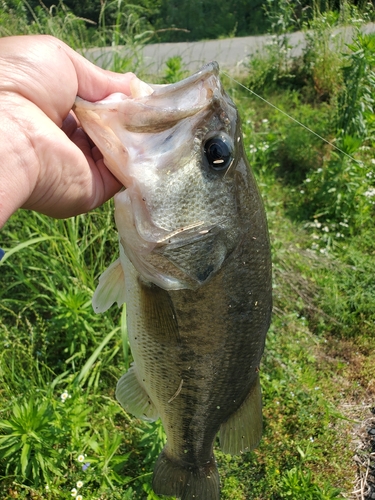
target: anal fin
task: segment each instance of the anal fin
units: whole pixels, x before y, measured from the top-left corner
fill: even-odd
[[[220,432],[220,445],[223,452],[234,455],[249,451],[258,445],[262,435],[262,403],[260,382],[258,376],[251,389],[247,397],[241,406],[225,423],[221,425]]]
[[[135,366],[133,365],[118,381],[116,389],[116,398],[125,410],[136,417],[144,420],[153,421],[157,420],[159,416],[157,410],[146,391],[137,378]]]

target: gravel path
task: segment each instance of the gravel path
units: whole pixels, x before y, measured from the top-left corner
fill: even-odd
[[[192,42],[152,44],[144,46],[142,50],[142,57],[147,73],[158,73],[163,70],[166,61],[172,56],[181,56],[185,67],[192,72],[197,70],[209,61],[216,60],[223,69],[240,70],[245,68],[249,58],[258,52],[262,52],[267,45],[273,43],[274,37],[270,35],[256,36]],[[130,55],[127,47],[111,48],[103,48],[91,49],[84,51],[84,55],[93,62],[103,67],[109,67],[115,50],[125,57]],[[306,45],[306,36],[304,32],[296,32],[288,35],[288,42],[291,48],[290,56],[299,56]],[[332,37],[332,43],[349,42],[354,34],[352,26],[335,31]],[[370,23],[363,26],[362,31],[367,33],[375,32],[375,23]]]

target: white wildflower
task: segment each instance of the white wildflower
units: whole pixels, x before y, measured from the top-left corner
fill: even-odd
[[[76,485],[78,489],[81,488],[82,488],[84,483],[82,481],[78,481],[76,484]]]
[[[369,188],[364,194],[364,196],[369,197],[374,197],[375,195],[375,188]]]
[[[83,500],[83,499],[82,495],[77,495],[76,500]]]
[[[69,396],[69,395],[68,391],[65,390],[61,395],[60,397],[62,402],[66,402],[65,401]]]
[[[74,487],[71,491],[71,496],[76,497],[77,495],[77,489],[75,488]]]
[[[80,454],[77,459],[79,461],[77,462],[83,463],[85,460],[85,456],[81,454]]]

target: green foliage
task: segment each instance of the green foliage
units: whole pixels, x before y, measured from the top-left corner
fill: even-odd
[[[0,9],[0,36],[35,34],[47,34],[52,35],[64,41],[74,49],[84,51],[92,47],[106,47],[110,45],[113,50],[113,55],[108,64],[107,60],[101,60],[101,65],[118,72],[139,71],[143,63],[139,48],[153,37],[154,31],[151,25],[142,17],[145,8],[140,5],[129,4],[124,0],[116,0],[104,1],[99,4],[98,18],[94,21],[89,18],[81,18],[68,8],[70,4],[59,0],[56,6],[53,2],[39,2],[35,5],[27,0],[3,0]],[[127,46],[125,53],[123,46]],[[80,12],[79,8],[74,11]]]
[[[351,136],[366,139],[374,132],[375,110],[375,101],[374,97],[375,81],[375,36],[371,35],[363,35],[359,30],[353,43],[348,45],[349,52],[344,59],[346,63],[343,68],[344,87],[339,97],[338,108],[338,128],[341,132],[343,136]]]
[[[284,474],[281,480],[281,489],[280,494],[281,498],[287,498],[295,500],[330,500],[342,498],[340,490],[328,486],[327,488],[321,488],[313,482],[311,471],[306,471],[304,472],[298,468],[293,468]]]
[[[142,432],[142,436],[139,442],[140,445],[144,448],[147,453],[144,460],[146,464],[154,464],[157,458],[166,444],[166,436],[160,418],[156,422],[148,423],[143,424]]]
[[[37,487],[44,484],[48,486],[51,493],[56,492],[56,485],[65,483],[63,475],[69,470],[72,475],[75,461],[90,464],[85,473],[85,485],[100,485],[101,490],[113,489],[115,484],[125,484],[129,479],[125,476],[120,476],[118,471],[122,470],[128,459],[130,452],[115,455],[122,443],[122,436],[109,431],[105,426],[96,431],[90,421],[90,398],[77,383],[73,383],[58,396],[55,392],[57,387],[64,383],[69,383],[69,378],[58,377],[51,384],[46,392],[30,387],[30,396],[17,403],[13,403],[9,418],[0,420],[0,463],[5,469],[5,474]],[[88,456],[82,453],[90,449],[92,453]],[[76,472],[72,477],[79,478]]]
[[[303,21],[295,16],[295,10],[300,3],[299,0],[294,1],[288,0],[267,0],[264,5],[266,16],[270,26],[269,30],[272,35],[268,44],[254,57],[250,58],[248,65],[249,73],[248,86],[256,92],[272,89],[279,87],[290,87],[293,83],[295,76],[293,73],[293,60],[290,55],[291,48],[289,41],[288,34],[293,31],[298,27],[298,23]]]
[[[111,431],[104,424],[97,431],[94,422],[101,414],[91,415],[90,403],[92,399],[81,387],[73,383],[58,396],[54,394],[56,387],[69,380],[60,377],[55,380],[45,395],[37,390],[29,397],[23,399],[21,403],[13,403],[9,418],[0,420],[0,465],[8,477],[36,487],[46,485],[53,496],[58,491],[58,487],[66,485],[66,476],[68,472],[72,482],[84,479],[85,488],[98,488],[102,491],[113,490],[119,485],[126,485],[131,478],[121,473],[128,462],[130,451],[124,453],[124,449],[118,450],[123,444],[123,438],[121,434],[114,432],[111,413],[118,413],[118,406],[112,403],[104,408],[107,424],[112,422]],[[76,464],[83,466],[84,474],[79,474]]]
[[[47,33],[57,36],[76,48],[80,48],[99,44],[98,40],[106,36],[106,43],[110,43],[114,26],[118,25],[120,17],[125,15],[133,23],[140,24],[140,31],[147,31],[153,28],[151,24],[155,19],[153,18],[159,13],[159,1],[141,0],[135,4],[127,0],[93,1],[86,0],[82,1],[69,0],[56,2],[52,0],[2,0],[0,8],[0,17],[11,22],[6,25],[2,25],[1,36],[12,34],[41,33]],[[105,10],[106,30],[99,32],[103,27],[103,14]],[[122,29],[124,32],[127,22],[122,22]]]
[[[305,210],[301,210],[299,204],[300,213],[296,215],[302,220],[313,220],[305,226],[310,227],[315,235],[325,232],[325,236],[321,234],[320,242],[330,248],[334,241],[349,235],[353,235],[366,228],[372,225],[373,209],[371,164],[360,163],[332,152],[330,160],[321,167],[314,171],[304,180],[302,189],[297,196],[300,205],[302,200]]]
[[[277,168],[277,173],[286,185],[290,185],[288,214],[295,219],[305,222],[305,227],[310,229],[314,238],[313,249],[322,250],[333,247],[342,239],[350,235],[354,235],[371,227],[374,213],[374,184],[371,152],[374,142],[374,79],[373,36],[363,35],[357,28],[354,32],[354,41],[344,49],[343,40],[336,36],[336,42],[332,45],[332,28],[338,21],[337,16],[323,15],[309,23],[316,29],[308,37],[308,44],[301,60],[283,60],[279,50],[270,49],[265,59],[265,66],[258,65],[258,59],[253,60],[250,75],[250,88],[254,88],[252,78],[256,80],[258,86],[263,87],[262,96],[269,95],[281,111],[263,110],[269,116],[272,139],[265,142],[260,131],[253,127],[253,161],[256,166],[262,163],[262,171]],[[278,88],[283,85],[291,90],[280,95]],[[356,26],[358,22],[358,16],[351,21]],[[263,148],[256,146],[259,140],[263,142]],[[267,148],[267,156],[259,150]]]
[[[51,480],[51,475],[62,475],[58,468],[61,464],[58,453],[52,444],[56,442],[58,430],[51,422],[53,415],[53,407],[46,401],[39,403],[31,399],[20,404],[15,403],[12,408],[12,415],[9,420],[0,420],[0,427],[0,458],[5,464],[5,473],[23,477],[33,481],[36,487],[42,482],[49,484]]]
[[[156,41],[171,42],[263,34],[269,31],[278,35],[301,28],[304,21],[309,22],[319,15],[345,23],[362,15],[366,21],[373,19],[373,8],[370,2],[362,2],[315,0],[229,0],[139,0],[135,2],[128,0],[112,0],[108,1],[94,0],[66,0],[57,2],[50,0],[2,0],[0,7],[0,36],[17,33],[21,34],[39,32],[55,34],[66,41],[69,31],[69,43],[77,47],[79,41],[85,42],[85,47],[98,45],[98,39],[106,38],[106,43],[111,43],[111,28],[119,23],[119,11],[126,16],[128,21],[122,23],[122,32],[129,22],[139,27],[140,33],[153,32]],[[103,10],[105,10],[106,30],[97,35],[102,28]]]
[[[28,34],[47,34],[52,35],[63,40],[73,48],[77,49],[87,44],[89,39],[85,22],[85,20],[75,15],[67,6],[64,2],[60,0],[57,5],[53,4],[48,9],[45,4],[41,2],[33,8],[26,0],[3,0],[0,10],[0,36],[9,36],[15,34],[25,35]]]
[[[12,257],[2,263],[3,276],[6,280],[6,286],[1,289],[2,307],[6,315],[15,314],[13,321],[14,327],[30,324],[31,338],[24,338],[34,352],[40,352],[39,358],[41,362],[51,363],[63,372],[69,364],[75,372],[83,366],[88,353],[93,350],[101,333],[103,321],[100,317],[92,315],[91,296],[95,281],[101,266],[105,266],[108,261],[106,257],[112,245],[113,252],[118,252],[115,232],[110,236],[111,221],[110,216],[112,210],[108,207],[87,218],[82,216],[64,221],[51,222],[37,214],[30,214],[27,226],[20,229],[17,214],[7,232],[7,239],[2,246],[15,246]],[[113,342],[107,356],[111,358],[117,354],[120,348],[119,342],[114,348]],[[110,332],[115,329],[108,317],[106,331]],[[29,259],[24,259],[24,253],[29,249]],[[20,241],[28,241],[29,247],[23,243],[16,245]],[[93,252],[94,243],[98,252],[96,256]]]
[[[96,33],[95,43],[100,47],[112,46],[113,55],[109,65],[103,65],[115,72],[139,71],[142,66],[142,59],[140,55],[140,47],[151,39],[154,33],[153,27],[146,25],[141,15],[143,10],[141,6],[137,9],[135,5],[129,4],[122,0],[112,0],[103,2],[99,18],[99,29]],[[127,48],[124,56],[123,46]]]
[[[163,42],[173,42],[188,41],[235,36],[244,36],[250,34],[263,32],[266,30],[264,13],[262,6],[264,2],[260,0],[229,0],[225,2],[218,0],[162,0],[159,15],[155,25],[160,31],[158,35]],[[167,28],[177,28],[177,30],[162,31]]]
[[[266,90],[274,90],[278,87],[290,87],[294,77],[291,68],[289,54],[291,48],[288,43],[288,38],[285,36],[272,37],[272,38],[263,51],[249,60],[248,67],[249,72],[247,80],[247,86],[255,92],[262,93]]]
[[[117,454],[122,443],[122,436],[119,434],[109,433],[105,427],[91,438],[87,441],[88,447],[96,454],[93,456],[86,456],[85,460],[90,463],[90,471],[87,478],[95,479],[97,475],[100,479],[100,485],[101,489],[114,489],[116,484],[125,484],[129,481],[128,477],[120,475],[119,473],[127,462],[130,452],[127,453]]]
[[[305,25],[306,47],[303,54],[302,60],[303,64],[298,67],[298,72],[296,76],[303,86],[303,93],[309,101],[328,102],[334,98],[341,89],[342,81],[341,64],[342,66],[342,54],[344,50],[344,39],[340,34],[333,31],[338,25],[339,21],[339,12],[327,12],[323,14],[317,15]]]
[[[179,81],[188,76],[188,71],[183,69],[183,64],[181,56],[175,56],[169,58],[166,62],[166,67],[163,79],[163,83],[174,83]]]
[[[155,463],[159,455],[166,443],[166,436],[160,418],[155,422],[147,423],[143,421],[142,427],[137,429],[141,432],[141,436],[139,443],[140,448],[144,450],[145,455],[143,461],[148,470],[152,470]],[[142,488],[145,493],[147,493],[147,500],[157,500],[161,498],[153,492],[151,483],[152,479],[152,473],[145,473],[140,479],[142,483]]]
[[[249,71],[248,84],[254,91],[273,91],[284,88],[300,91],[302,96],[309,101],[328,101],[338,98],[338,94],[342,91],[344,76],[342,72],[344,58],[347,51],[345,37],[348,32],[348,27],[341,31],[337,30],[343,23],[352,27],[358,35],[353,44],[363,48],[355,57],[357,63],[351,62],[348,73],[353,73],[353,82],[349,85],[350,74],[347,78],[348,84],[347,92],[342,92],[341,99],[343,105],[348,93],[355,99],[358,93],[354,85],[365,85],[365,79],[362,84],[359,77],[362,69],[353,66],[369,65],[371,49],[368,41],[372,35],[361,35],[360,27],[371,19],[370,13],[364,9],[360,10],[347,1],[341,2],[339,10],[332,11],[315,1],[307,7],[303,1],[280,0],[276,2],[272,0],[265,3],[265,9],[270,28],[271,37],[269,43],[255,56],[250,58],[248,65]],[[306,41],[302,56],[295,56],[289,43],[289,34],[298,29],[303,29]],[[349,45],[349,50],[354,47]]]
[[[371,251],[370,241],[374,237],[372,231],[362,238],[354,238],[350,241],[345,241],[336,251],[340,259],[329,264],[328,268],[322,267],[316,278],[316,283],[323,291],[317,302],[324,310],[327,315],[326,321],[318,315],[313,315],[312,321],[318,331],[331,332],[339,338],[357,338],[359,342],[367,342],[374,338],[374,331],[372,326],[375,320],[375,293],[374,284],[371,278],[375,259]],[[367,373],[357,374],[369,380],[375,375],[371,369]],[[362,244],[368,239],[367,246]],[[369,361],[373,358],[370,356]]]
[[[266,0],[264,7],[270,27],[270,32],[278,36],[282,36],[289,32],[296,31],[300,28],[304,20],[302,8],[303,6],[303,2],[299,0]]]

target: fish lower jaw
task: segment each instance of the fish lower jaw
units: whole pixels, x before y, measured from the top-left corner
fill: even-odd
[[[154,264],[147,259],[147,254],[145,256],[134,251],[128,247],[125,247],[125,252],[129,260],[139,274],[139,278],[144,284],[155,285],[165,290],[195,289],[197,286],[194,282],[187,277],[183,276],[177,276],[173,273],[168,273],[162,268]],[[183,274],[177,270],[176,274]]]

